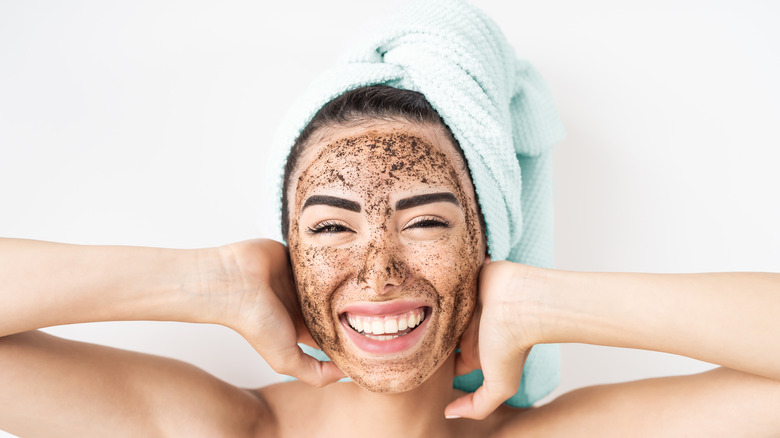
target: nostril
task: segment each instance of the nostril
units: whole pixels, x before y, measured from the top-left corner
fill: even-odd
[[[406,279],[408,271],[403,263],[394,259],[395,254],[391,251],[380,251],[374,248],[366,256],[365,261],[355,275],[357,284],[374,290],[381,293],[385,291],[389,288],[402,285]]]

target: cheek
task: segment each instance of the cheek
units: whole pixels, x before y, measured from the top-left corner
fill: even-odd
[[[339,272],[337,268],[342,262],[343,255],[337,250],[330,248],[315,247],[306,245],[296,245],[294,249],[291,249],[291,260],[294,268],[297,285],[300,291],[310,293],[315,290],[319,290],[324,293],[329,289],[327,286],[338,281],[338,276]]]
[[[317,247],[291,242],[290,252],[302,315],[312,335],[320,346],[332,343],[326,339],[334,337],[333,328],[334,316],[332,306],[332,295],[351,277],[350,260],[354,259],[352,250]]]
[[[434,262],[421,267],[427,271],[427,276],[438,292],[439,297],[440,321],[443,332],[441,346],[445,354],[456,345],[461,335],[468,325],[476,305],[479,273],[482,265],[482,260],[478,253],[478,247],[472,243],[471,234],[468,229],[462,233],[454,236],[438,249]]]
[[[463,233],[430,245],[418,245],[411,252],[412,266],[419,276],[426,279],[437,292],[443,322],[450,326],[458,326],[467,324],[476,302],[477,287],[481,261],[472,245],[468,233]]]

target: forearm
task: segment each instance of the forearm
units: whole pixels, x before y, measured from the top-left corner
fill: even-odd
[[[764,273],[652,274],[618,273],[586,273],[545,270],[542,274],[548,287],[543,301],[542,329],[545,342],[574,342],[660,351],[677,354],[780,380],[780,317],[780,274]]]
[[[0,336],[48,326],[73,323],[115,320],[167,320],[201,322],[209,322],[209,284],[220,282],[219,275],[218,257],[210,250],[187,250],[118,246],[86,246],[18,239],[0,239]]]

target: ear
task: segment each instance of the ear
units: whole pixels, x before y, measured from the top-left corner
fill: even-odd
[[[489,253],[486,253],[485,258],[483,264],[483,266],[488,264],[492,261],[491,260]]]

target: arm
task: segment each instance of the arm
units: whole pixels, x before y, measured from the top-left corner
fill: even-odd
[[[534,306],[539,314],[528,318],[537,322],[544,343],[573,342],[660,351],[682,355],[773,379],[780,380],[780,283],[780,274],[770,273],[643,274],[629,273],[588,273],[542,270],[538,273],[540,281],[553,285],[536,297],[540,305]]]
[[[133,320],[153,320],[220,324],[231,328],[243,335],[277,372],[292,375],[308,383],[320,386],[335,381],[344,376],[333,363],[316,361],[302,352],[296,342],[314,343],[301,317],[286,248],[280,243],[264,239],[250,240],[214,248],[189,250],[119,246],[85,246],[17,239],[0,239],[0,336],[56,325],[85,322]]]
[[[120,320],[162,320],[218,323],[219,308],[207,299],[212,291],[210,285],[219,282],[219,255],[213,250],[184,250],[115,246],[86,246],[18,239],[0,239],[0,336],[56,325],[75,323]]]
[[[157,435],[160,423],[173,424],[183,421],[242,424],[241,409],[225,411],[215,408],[200,416],[205,405],[246,399],[242,392],[180,362],[82,344],[27,331],[46,326],[82,322],[117,320],[161,320],[218,323],[239,331],[277,371],[298,376],[302,380],[322,385],[343,376],[333,364],[322,364],[302,353],[295,342],[311,339],[296,312],[297,306],[285,248],[275,241],[248,241],[206,250],[181,250],[112,246],[83,246],[0,238],[0,358],[3,370],[0,387],[13,389],[0,392],[0,426],[25,431],[45,424],[36,413],[39,406],[62,406],[50,415],[59,432],[89,425],[120,429],[131,419],[152,415],[145,423],[150,434]],[[92,417],[92,410],[111,407],[112,416]],[[89,396],[73,399],[74,389]],[[70,408],[76,415],[58,415]],[[161,409],[142,410],[147,404]]]
[[[501,436],[556,437],[586,436],[603,437],[653,437],[666,436],[744,438],[776,437],[780,428],[780,418],[777,414],[777,408],[780,404],[780,382],[727,368],[718,368],[700,374],[657,378],[582,388],[570,392],[545,405],[512,416],[502,429]]]
[[[780,274],[660,274],[584,273],[548,270],[507,262],[486,264],[481,277],[479,314],[461,342],[463,353],[458,359],[459,372],[480,366],[486,375],[485,383],[478,391],[453,402],[447,409],[447,413],[482,419],[516,390],[525,356],[531,347],[538,343],[575,342],[670,352],[708,361],[771,379],[780,379],[778,342],[775,334],[780,332],[780,320],[770,317],[774,309],[780,308]]]
[[[36,331],[0,337],[0,429],[25,437],[77,436],[82,437],[200,437],[222,436],[241,437],[257,436],[258,431],[273,431],[274,421],[264,402],[247,391],[228,384],[191,365],[172,359],[63,339]]]

